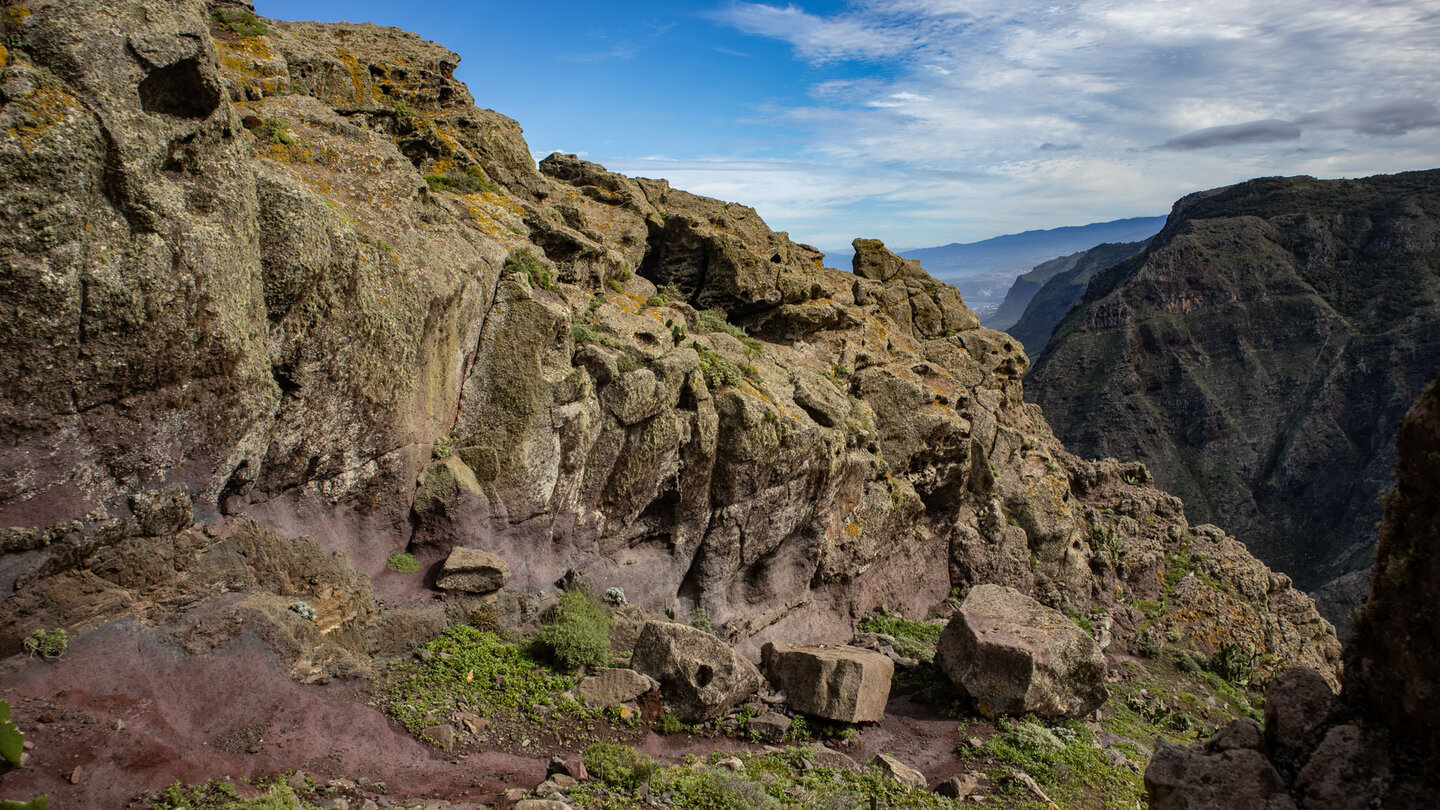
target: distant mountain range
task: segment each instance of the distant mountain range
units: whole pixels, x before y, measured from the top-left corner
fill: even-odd
[[[983,320],[996,311],[1017,276],[1026,273],[1042,262],[1091,248],[1103,243],[1122,243],[1142,241],[1158,233],[1165,223],[1165,216],[1131,218],[1105,222],[1004,235],[970,243],[954,243],[942,246],[901,251],[900,256],[919,260],[931,275],[957,287],[968,304]]]

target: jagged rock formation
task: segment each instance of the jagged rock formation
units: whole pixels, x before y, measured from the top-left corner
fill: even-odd
[[[1103,244],[1091,249],[1052,260],[1017,278],[996,316],[995,328],[1002,329],[1022,342],[1029,357],[1039,357],[1056,326],[1083,295],[1090,281],[1097,273],[1140,252],[1148,242]],[[1003,326],[999,324],[1001,312],[1009,313]]]
[[[1027,376],[1027,389],[1073,452],[1144,460],[1162,486],[1182,497],[1191,513],[1239,535],[1256,555],[1309,590],[1369,567],[1381,490],[1389,479],[1398,421],[1435,370],[1440,348],[1440,172],[1432,171],[1341,181],[1272,177],[1189,196],[1177,202],[1168,224],[1143,253],[1096,276]],[[1331,589],[1334,620],[1342,622],[1363,594],[1363,573]]]
[[[1316,810],[1347,808],[1426,808],[1440,802],[1440,780],[1433,766],[1440,755],[1440,702],[1434,690],[1440,651],[1440,618],[1436,613],[1436,592],[1440,578],[1440,523],[1440,380],[1427,387],[1398,430],[1397,488],[1387,497],[1372,591],[1346,649],[1342,691],[1338,697],[1319,674],[1299,666],[1271,681],[1266,700],[1263,737],[1252,720],[1238,720],[1207,742],[1187,747],[1162,744],[1145,774],[1152,808],[1206,807],[1221,799],[1229,806],[1294,807]]]
[[[515,122],[477,107],[452,74],[459,56],[407,33],[369,25],[267,22],[259,33],[212,19],[200,0],[158,6],[48,0],[9,15],[0,119],[3,211],[0,342],[8,358],[0,407],[0,524],[22,527],[6,533],[4,647],[57,620],[80,629],[108,620],[110,521],[140,520],[128,501],[163,484],[184,488],[203,527],[121,534],[142,549],[233,527],[315,538],[314,549],[345,554],[354,616],[343,622],[353,655],[386,654],[384,627],[412,639],[469,613],[463,595],[432,601],[435,569],[455,545],[496,553],[511,569],[509,609],[533,616],[533,596],[573,569],[655,608],[669,601],[707,610],[721,634],[751,652],[767,638],[832,641],[849,636],[855,615],[883,603],[916,615],[975,583],[1003,582],[1052,606],[1111,613],[1118,639],[1177,632],[1208,655],[1226,641],[1333,673],[1335,637],[1307,600],[1221,532],[1187,523],[1178,500],[1154,488],[1143,466],[1081,461],[1067,453],[1020,390],[1026,357],[1011,337],[981,328],[955,292],[874,243],[859,244],[853,274],[825,268],[821,254],[768,229],[751,208],[696,196],[558,154],[535,166]],[[219,598],[177,565],[162,573],[191,611]],[[425,578],[386,573],[386,557],[407,548],[428,568]],[[255,576],[242,588],[284,596],[296,585]],[[1147,616],[1135,600],[1163,602],[1164,613]],[[1162,577],[1181,561],[1199,575]]]

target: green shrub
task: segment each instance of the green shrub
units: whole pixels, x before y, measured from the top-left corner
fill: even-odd
[[[253,13],[239,9],[215,9],[210,12],[212,20],[219,24],[221,28],[236,36],[243,38],[268,35],[268,26]]]
[[[54,628],[46,630],[37,629],[24,638],[22,644],[27,653],[33,656],[37,654],[45,658],[58,658],[65,652],[68,646],[68,634],[64,628]]]
[[[569,590],[564,593],[548,621],[544,623],[538,637],[541,643],[548,647],[561,664],[571,668],[608,666],[612,660],[609,637],[613,622],[602,606],[586,593],[578,590]]]
[[[684,723],[672,713],[666,711],[653,727],[656,732],[661,734],[668,735],[684,732],[692,731],[692,727]]]
[[[549,268],[528,248],[520,248],[511,252],[504,262],[504,269],[508,272],[525,274],[532,286],[547,290],[553,289],[554,281],[553,275]]]
[[[656,307],[663,306],[668,303],[665,299],[657,295],[658,296],[651,296],[646,299],[645,304],[648,307]]]
[[[1243,646],[1229,642],[1222,642],[1214,656],[1210,659],[1208,668],[1224,680],[1236,686],[1247,686],[1251,681],[1258,662],[1258,656],[1255,650],[1247,645]]]
[[[620,282],[613,279],[608,282],[608,286],[614,293],[623,293],[623,288]]]
[[[575,679],[556,674],[528,651],[506,642],[500,635],[465,625],[449,627],[422,648],[434,654],[423,661],[405,662],[392,668],[381,700],[385,710],[414,734],[433,724],[433,717],[451,712],[458,701],[468,704],[479,715],[521,717],[531,722],[542,722],[551,716],[536,709],[543,704],[567,705],[557,696],[573,687]]]
[[[896,640],[895,649],[900,655],[926,663],[932,662],[943,627],[918,621],[909,620],[882,607],[876,612],[861,619],[856,628],[862,632],[891,635]]]
[[[691,348],[698,352],[700,360],[700,369],[708,387],[713,390],[731,386],[738,386],[744,381],[745,376],[740,367],[723,356],[703,346],[697,342],[692,342]]]
[[[263,143],[267,142],[272,144],[289,145],[293,144],[293,137],[289,134],[288,123],[282,119],[274,117],[266,117],[255,130],[256,134]]]
[[[309,810],[318,806],[302,800],[292,788],[278,777],[267,785],[260,785],[265,792],[252,799],[243,799],[232,782],[213,780],[198,785],[186,786],[176,782],[159,794],[150,806],[150,810]]]
[[[436,439],[432,447],[432,456],[436,459],[445,459],[452,455],[457,444],[457,439],[449,436],[443,436]]]
[[[386,567],[390,570],[401,573],[415,573],[419,571],[420,567],[416,558],[412,555],[408,553],[397,553],[392,555],[388,558]]]
[[[713,631],[713,624],[710,614],[702,607],[697,607],[691,612],[690,619],[690,625],[695,628],[708,632]]]
[[[442,173],[426,174],[424,178],[431,191],[451,191],[461,194],[477,193],[484,191],[495,192],[499,190],[479,166],[472,165],[462,168],[452,168]]]
[[[699,313],[696,326],[697,331],[706,333],[717,332],[723,332],[737,338],[744,345],[746,355],[752,357],[757,356],[764,347],[759,341],[749,336],[744,328],[728,322],[728,315],[723,310],[715,309],[709,309]]]
[[[634,790],[647,783],[660,768],[659,763],[647,756],[637,752],[627,746],[607,743],[595,743],[585,749],[582,756],[585,767],[590,776],[609,786],[626,790]]]

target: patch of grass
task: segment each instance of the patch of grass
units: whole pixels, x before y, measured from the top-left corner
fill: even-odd
[[[294,141],[293,137],[289,132],[289,126],[287,122],[277,117],[265,117],[260,125],[255,128],[255,133],[262,143],[268,143],[280,145],[291,145]]]
[[[882,607],[879,611],[866,616],[859,621],[856,628],[862,632],[885,634],[896,638],[895,649],[902,656],[926,663],[933,662],[935,649],[943,629],[939,626],[907,619]]]
[[[468,194],[482,192],[499,192],[499,187],[493,183],[479,166],[470,165],[463,168],[455,167],[444,172],[425,175],[424,179],[432,191],[450,191],[460,194]]]
[[[51,629],[37,629],[25,637],[22,643],[24,650],[31,656],[38,654],[43,658],[53,659],[62,656],[68,647],[68,632],[63,628],[53,628]]]
[[[633,753],[609,752],[592,758],[608,768],[610,756],[620,764],[620,777],[613,782],[598,778],[566,790],[576,806],[597,810],[626,810],[646,806],[703,810],[773,810],[777,808],[813,808],[817,810],[857,810],[874,806],[896,810],[939,810],[957,807],[954,801],[925,790],[911,790],[881,775],[877,770],[835,770],[801,762],[811,754],[807,748],[794,748],[781,752],[758,755],[740,754],[744,769],[735,772],[715,764],[729,755],[718,751],[707,760],[691,760],[681,766],[661,767],[639,766],[647,772],[642,779],[627,774]],[[585,753],[586,768],[595,775],[590,748]]]
[[[1009,778],[1011,772],[1019,770],[1029,774],[1054,801],[1062,806],[1095,806],[1086,801],[1090,797],[1103,796],[1105,807],[1142,807],[1146,796],[1141,776],[1125,767],[1111,765],[1102,750],[1094,746],[1092,733],[1078,720],[1050,727],[1034,720],[1026,720],[990,737],[978,751],[963,743],[956,749],[961,757],[984,762],[983,768],[994,782],[1002,785],[1001,798],[1007,807],[1046,807],[1024,787]]]
[[[267,35],[269,32],[267,24],[252,13],[241,9],[215,9],[210,12],[212,20],[223,29],[236,36],[244,38]]]
[[[264,792],[258,797],[246,800],[242,798],[232,782],[213,780],[197,785],[187,786],[177,782],[158,794],[149,806],[151,810],[311,810],[319,806],[303,800],[287,783],[277,777],[272,783],[260,786]]]
[[[693,731],[692,727],[680,721],[678,717],[672,713],[666,711],[654,725],[653,727],[656,732],[667,735]]]
[[[553,289],[554,279],[552,271],[528,248],[520,248],[511,252],[504,261],[504,269],[508,272],[525,274],[531,286],[547,290]]]
[[[1067,604],[1063,606],[1062,611],[1068,618],[1088,635],[1093,636],[1094,632],[1093,624],[1088,615],[1082,613],[1070,605]]]
[[[548,648],[562,665],[574,669],[587,666],[596,667],[609,665],[612,658],[609,638],[613,622],[602,606],[586,592],[579,590],[569,590],[563,594],[551,617],[542,626],[538,640]]]
[[[388,673],[389,682],[382,692],[382,707],[412,733],[419,735],[424,728],[447,717],[458,701],[470,706],[475,713],[488,717],[499,715],[541,722],[549,715],[537,710],[537,706],[555,704],[561,711],[581,712],[578,702],[563,702],[556,696],[572,688],[576,680],[554,672],[528,650],[504,641],[499,635],[461,624],[447,629],[422,648],[432,654],[426,660],[394,665]]]
[[[415,557],[408,553],[397,553],[389,556],[386,566],[389,570],[400,573],[417,573],[420,569],[419,563]]]
[[[608,786],[632,791],[648,783],[661,766],[657,761],[626,746],[604,742],[592,744],[581,754],[585,767],[591,777]]]

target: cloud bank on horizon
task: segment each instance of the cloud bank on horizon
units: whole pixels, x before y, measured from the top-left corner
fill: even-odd
[[[789,45],[794,58],[816,75],[804,104],[765,110],[804,133],[793,160],[619,161],[611,168],[670,177],[678,186],[752,204],[798,237],[826,247],[845,245],[853,233],[872,234],[904,246],[928,245],[1021,230],[1159,213],[1183,193],[1265,175],[1353,176],[1435,167],[1440,148],[1440,7],[1433,2],[1218,0],[1097,0],[1063,3],[1022,0],[858,0],[839,5],[732,2],[707,15],[725,28]]]

